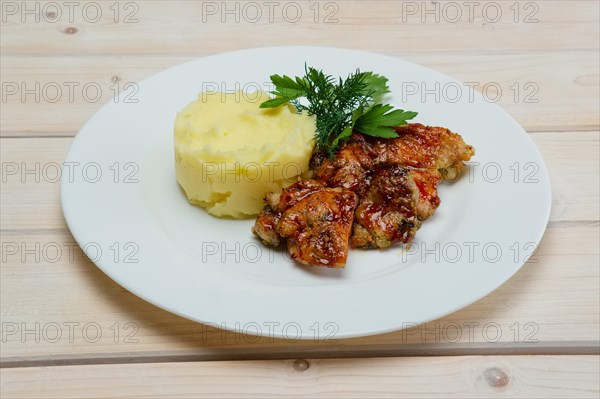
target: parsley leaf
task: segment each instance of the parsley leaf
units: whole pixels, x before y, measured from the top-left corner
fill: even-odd
[[[399,109],[393,110],[393,106],[389,105],[375,104],[357,119],[354,128],[356,130],[367,135],[376,137],[391,138],[398,137],[392,126],[398,126],[406,124],[406,121],[412,119],[417,116],[417,112],[406,111]]]
[[[378,102],[381,101],[384,95],[389,92],[389,88],[387,84],[388,80],[386,77],[370,72],[366,72],[366,81],[368,89],[372,91],[370,94],[374,102]]]

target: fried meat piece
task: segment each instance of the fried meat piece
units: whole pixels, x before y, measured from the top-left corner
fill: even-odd
[[[282,238],[276,229],[278,223],[280,218],[279,214],[273,211],[271,207],[267,205],[261,210],[251,231],[262,240],[265,245],[270,245],[276,247],[280,245]]]
[[[344,267],[347,258],[349,242],[357,200],[356,196],[353,192],[337,188],[323,188],[299,201],[283,213],[277,227],[278,232],[287,239],[288,249],[293,259],[305,264],[333,267]]]
[[[259,214],[252,231],[256,235],[262,240],[264,244],[270,245],[275,247],[279,246],[283,239],[277,230],[277,226],[280,220],[282,213],[288,208],[294,205],[299,201],[311,194],[326,187],[324,183],[313,180],[302,180],[284,189],[282,193],[266,193],[264,200],[266,204]]]
[[[359,194],[359,204],[356,210],[353,234],[351,238],[351,246],[365,248],[385,248],[397,242],[411,242],[420,226],[420,222],[416,216],[419,191],[409,170],[401,165],[389,164],[381,164],[369,171],[368,185]]]
[[[438,170],[444,180],[452,180],[459,176],[467,161],[474,155],[473,147],[465,143],[461,136],[443,127],[433,127],[420,124],[409,124],[394,128],[398,134],[397,138],[390,139],[374,138],[355,133],[352,138],[342,145],[334,159],[329,159],[317,153],[313,158],[311,165],[315,171],[315,179],[326,181],[332,186],[341,186],[351,189],[360,183],[364,174],[364,169],[368,169],[380,163],[398,164],[413,168]]]
[[[400,137],[392,139],[380,139],[370,140],[371,148],[376,155],[375,163],[383,162],[394,163],[421,169],[437,169],[445,180],[451,180],[457,178],[465,165],[463,161],[468,161],[474,154],[473,147],[465,143],[461,136],[443,127],[425,126],[421,124],[409,124],[394,128]]]
[[[330,187],[342,187],[354,191],[359,191],[366,184],[367,171],[374,166],[374,157],[376,156],[371,147],[366,141],[363,135],[358,134],[354,134],[349,142],[340,147],[334,158],[330,158],[320,153],[315,153],[311,160],[311,167],[314,172],[314,178],[327,183]]]
[[[417,216],[419,220],[423,221],[430,217],[434,214],[440,203],[440,199],[437,192],[437,184],[443,180],[441,173],[437,170],[433,169],[423,169],[407,168],[414,181],[419,193],[417,204]]]
[[[272,195],[267,198],[267,204],[257,219],[253,231],[257,235],[267,244],[279,244],[283,238],[287,238],[288,251],[293,259],[303,264],[333,267],[344,267],[347,259],[349,243],[357,200],[356,193],[340,188],[329,188],[324,183],[313,180],[301,180],[283,190],[275,202]]]

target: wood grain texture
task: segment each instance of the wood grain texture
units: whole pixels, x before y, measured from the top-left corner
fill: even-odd
[[[529,131],[560,130],[598,130],[600,117],[599,82],[600,61],[595,51],[568,51],[562,52],[469,54],[386,51],[388,54],[438,70],[470,85],[509,112]],[[0,124],[1,136],[61,135],[73,136],[102,105],[115,99],[115,94],[123,91],[127,84],[138,82],[163,69],[198,58],[170,56],[160,57],[137,56],[123,57],[107,56],[23,57],[7,56],[2,60],[3,102],[4,115]],[[454,91],[445,93],[441,85],[437,91],[440,97],[446,95],[452,98],[457,95]],[[471,89],[465,85],[460,94],[467,99]],[[417,86],[419,91],[409,98],[421,98],[422,90]],[[429,91],[436,87],[427,87]]]
[[[85,1],[75,10],[71,23],[66,8],[61,16],[47,17],[48,9],[39,8],[38,23],[34,15],[23,15],[20,8],[13,16],[12,11],[3,25],[1,44],[5,54],[151,54],[183,54],[192,55],[254,47],[284,45],[319,45],[378,51],[423,51],[470,51],[489,52],[555,50],[596,50],[599,42],[599,9],[596,0],[518,2],[519,15],[515,14],[513,1],[481,1],[472,12],[461,1],[459,10],[447,9],[443,3],[387,1],[356,1],[308,2],[278,1],[272,12],[259,1],[259,10],[246,8],[249,1],[210,2],[176,1],[153,1],[131,1],[134,5],[125,10],[126,1],[121,2],[119,19],[115,18],[114,9],[108,8],[114,3],[100,2],[100,19],[96,22],[95,8],[83,13]],[[320,12],[315,23],[315,3]],[[24,2],[35,11],[35,2]],[[125,16],[131,14],[130,23],[124,22]]]
[[[425,357],[319,360],[248,361],[165,363],[118,365],[65,366],[48,368],[36,367],[17,369],[4,369],[0,370],[3,398],[49,398],[53,397],[80,398],[102,397],[111,398],[149,397],[157,398],[277,397],[351,397],[428,398],[432,397],[477,398],[533,397],[556,398],[572,397],[583,398],[597,398],[599,393],[598,377],[600,363],[598,356],[493,356],[487,357],[472,356],[468,357]]]
[[[418,328],[372,337],[344,340],[321,340],[317,342],[294,342],[264,338],[257,340],[252,335],[236,334],[191,322],[161,310],[130,294],[99,271],[76,246],[64,223],[59,204],[59,184],[41,176],[38,184],[34,175],[8,175],[2,189],[2,241],[4,256],[1,269],[2,319],[4,323],[4,338],[1,344],[3,362],[10,365],[97,362],[107,359],[123,361],[174,359],[203,359],[267,358],[293,356],[357,356],[407,354],[499,353],[502,349],[519,353],[594,352],[598,346],[599,318],[599,235],[598,208],[599,186],[597,169],[599,137],[597,132],[531,133],[541,151],[552,176],[554,204],[549,228],[534,259],[506,284],[482,300],[456,313]],[[5,164],[27,165],[30,170],[37,161],[41,165],[61,162],[72,138],[3,138],[2,157]],[[103,335],[95,342],[97,329]],[[502,335],[496,340],[496,328]]]

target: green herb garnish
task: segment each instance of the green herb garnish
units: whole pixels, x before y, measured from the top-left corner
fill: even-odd
[[[305,66],[305,76],[292,78],[288,76],[272,75],[270,78],[276,89],[270,93],[276,97],[261,104],[261,108],[276,107],[289,102],[300,112],[306,110],[308,114],[316,116],[316,145],[330,155],[335,153],[341,141],[351,136],[354,130],[370,136],[388,138],[397,137],[397,133],[391,126],[405,125],[406,121],[414,118],[418,113],[394,108],[388,104],[378,103],[389,90],[386,77],[370,72],[355,71],[346,78],[337,80],[319,70]],[[306,99],[307,106],[301,102],[302,97]]]

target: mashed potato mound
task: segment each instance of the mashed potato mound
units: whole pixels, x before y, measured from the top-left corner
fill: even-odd
[[[315,123],[314,117],[298,113],[292,105],[284,105],[276,108],[262,109],[258,105],[270,98],[269,94],[261,91],[253,93],[239,91],[231,93],[201,93],[197,99],[186,106],[176,117],[174,132],[176,171],[177,180],[191,202],[206,208],[209,213],[219,217],[226,216],[237,218],[249,217],[257,214],[263,206],[263,198],[266,192],[277,191],[294,182],[298,176],[306,173],[314,145]]]

